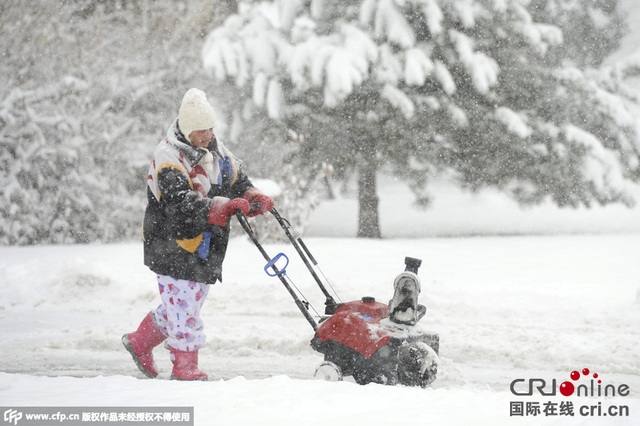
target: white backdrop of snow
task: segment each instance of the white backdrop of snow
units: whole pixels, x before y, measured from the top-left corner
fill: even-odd
[[[409,189],[389,178],[381,183],[381,226],[385,241],[353,240],[357,226],[357,204],[350,196],[323,203],[311,216],[306,240],[324,271],[346,301],[370,294],[385,302],[391,295],[391,285],[405,255],[423,257],[421,302],[429,308],[421,324],[441,334],[441,375],[429,389],[321,382],[309,380],[321,358],[307,345],[313,333],[276,279],[266,277],[262,271],[263,259],[245,238],[233,238],[225,265],[225,284],[215,286],[203,310],[210,342],[201,352],[201,365],[214,379],[206,383],[184,383],[143,379],[118,341],[122,332],[134,329],[142,315],[158,303],[153,274],[142,265],[141,243],[69,246],[0,247],[0,270],[5,288],[0,299],[1,336],[0,400],[3,406],[47,405],[114,406],[195,406],[196,425],[304,424],[314,425],[365,423],[371,425],[402,424],[591,424],[640,425],[640,334],[640,211],[619,206],[561,211],[548,203],[525,211],[499,192],[464,193],[443,182],[431,184],[437,195],[429,211],[412,210]],[[563,381],[571,370],[589,367],[609,383],[630,385],[631,396],[617,399],[583,398],[574,402],[629,405],[631,417],[509,417],[509,402],[516,399],[508,390],[512,379],[538,377]],[[294,262],[289,273],[314,303],[322,305],[303,267]],[[613,62],[640,56],[637,31],[627,37]],[[237,60],[233,45],[208,60],[223,62],[240,74],[247,72]],[[425,0],[431,33],[441,32],[441,14],[435,2]],[[398,70],[399,77],[421,81],[429,70],[411,64],[407,56],[406,67]],[[433,63],[434,71],[449,94],[456,90],[447,69]],[[165,349],[155,351],[164,379],[171,369]],[[267,102],[268,77],[254,91],[254,100]],[[290,20],[301,1],[279,2],[292,7],[277,19]],[[502,116],[516,133],[526,128],[503,111]],[[635,0],[623,0],[624,7],[634,16],[640,12]],[[269,252],[291,251],[287,245],[266,245]],[[552,42],[556,35],[539,28],[537,36]],[[461,19],[469,24],[474,14],[461,8]]]

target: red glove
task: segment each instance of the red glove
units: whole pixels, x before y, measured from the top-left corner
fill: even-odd
[[[242,198],[248,201],[252,206],[251,210],[246,214],[248,217],[252,217],[263,214],[271,210],[274,206],[274,201],[269,197],[265,195],[255,188],[251,188],[242,195]]]
[[[214,197],[208,216],[208,222],[215,225],[222,226],[226,226],[229,216],[233,214],[238,210],[241,210],[244,214],[248,214],[251,208],[249,203],[246,199],[238,198],[231,200],[225,197]]]

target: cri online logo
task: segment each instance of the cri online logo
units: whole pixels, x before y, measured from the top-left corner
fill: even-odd
[[[628,396],[630,392],[628,385],[624,384],[617,386],[610,384],[603,386],[602,381],[597,373],[593,373],[587,368],[583,368],[580,374],[577,370],[570,372],[570,379],[573,381],[565,381],[560,384],[559,388],[560,394],[566,397],[574,395],[579,396],[597,397],[606,396]],[[556,380],[552,378],[551,385],[551,389],[547,389],[547,382],[541,378],[532,378],[528,380],[528,386],[526,379],[516,379],[511,382],[510,389],[514,395],[523,396],[532,396],[535,388],[541,395],[552,396],[556,396]],[[589,380],[587,383],[577,383],[583,377]]]
[[[575,387],[573,383],[569,381],[566,381],[560,384],[559,390],[561,394],[568,397],[572,395],[575,391]],[[576,381],[580,379],[581,375],[578,371],[571,371],[570,376],[571,380]],[[599,389],[602,382],[598,377],[597,372],[592,374],[593,379],[597,379]],[[583,368],[582,373],[585,377],[589,376],[590,372],[589,368]]]

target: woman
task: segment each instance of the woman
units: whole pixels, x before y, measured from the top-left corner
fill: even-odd
[[[123,343],[138,367],[147,377],[154,378],[159,375],[152,356],[152,349],[167,339],[173,366],[171,379],[186,380],[208,380],[207,374],[198,369],[198,351],[205,342],[204,325],[199,315],[210,285],[222,280],[222,264],[226,252],[229,235],[228,218],[239,210],[251,217],[273,209],[274,201],[254,187],[230,151],[214,137],[215,114],[203,91],[193,88],[185,92],[178,116],[156,149],[151,162],[147,182],[148,203],[144,220],[144,262],[156,274],[162,303],[156,309],[145,316],[137,330],[122,337]]]

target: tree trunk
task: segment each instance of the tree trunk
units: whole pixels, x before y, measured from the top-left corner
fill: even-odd
[[[377,182],[376,178],[377,170],[377,163],[375,158],[368,158],[366,156],[361,161],[358,172],[358,190],[359,212],[359,218],[357,238],[381,238],[378,209],[379,199],[377,195]]]

